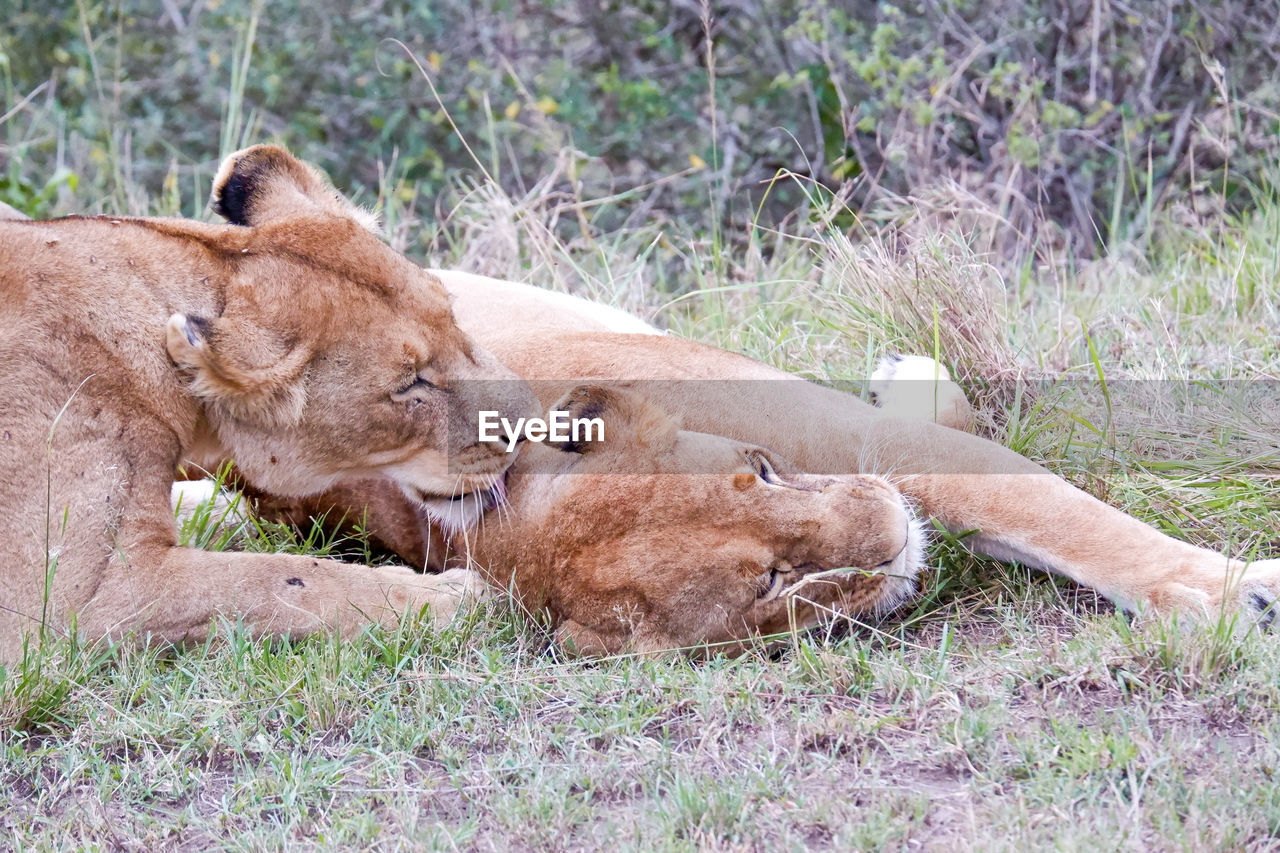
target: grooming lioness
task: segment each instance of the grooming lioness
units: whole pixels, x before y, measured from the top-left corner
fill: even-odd
[[[317,171],[275,146],[258,146],[230,156],[214,180],[213,206],[231,224],[214,226],[180,219],[74,218],[46,221],[0,220],[0,660],[14,660],[30,637],[75,626],[88,638],[131,632],[163,640],[204,638],[216,617],[242,621],[255,632],[297,635],[328,625],[345,629],[426,606],[447,617],[473,578],[465,571],[425,576],[397,567],[367,568],[290,555],[208,553],[176,546],[170,489],[178,463],[234,457],[246,481],[278,495],[303,495],[355,478],[384,477],[416,502],[474,492],[487,501],[511,459],[500,447],[479,443],[469,425],[481,408],[523,417],[536,411],[529,389],[458,328],[440,282],[393,251],[368,229],[370,219],[332,189]]]
[[[917,417],[895,417],[895,405],[882,409],[731,353],[666,335],[618,311],[524,285],[437,270],[453,299],[455,316],[465,330],[531,383],[544,406],[575,406],[575,397],[595,398],[592,411],[604,418],[605,442],[525,444],[507,478],[508,504],[488,511],[479,503],[460,501],[433,526],[393,488],[368,482],[290,506],[294,514],[337,506],[354,518],[369,506],[368,528],[409,562],[438,564],[447,538],[450,565],[469,563],[551,615],[561,638],[584,652],[648,651],[736,641],[783,627],[809,625],[834,612],[880,611],[902,600],[922,562],[915,525],[901,517],[896,485],[919,513],[955,531],[977,531],[963,541],[979,552],[1066,575],[1125,605],[1212,618],[1221,608],[1269,623],[1280,582],[1280,560],[1250,565],[1167,537],[993,442]],[[962,423],[966,408],[953,385],[942,383],[937,395],[942,422]],[[881,385],[891,404],[904,385]],[[848,495],[875,492],[874,501]],[[890,476],[894,486],[868,475]]]

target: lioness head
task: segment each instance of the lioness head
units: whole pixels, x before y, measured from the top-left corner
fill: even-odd
[[[582,385],[553,407],[575,418],[600,418],[604,424],[603,440],[527,445],[506,478],[509,503],[467,534],[469,554],[496,584],[511,588],[528,607],[549,611],[563,646],[583,654],[699,648],[737,652],[753,637],[811,626],[829,616],[887,610],[915,590],[915,577],[923,562],[923,536],[919,522],[892,485],[875,476],[814,476],[797,471],[766,449],[712,435],[681,430],[666,414],[632,391]]]
[[[527,416],[538,408],[528,386],[467,337],[455,323],[448,298],[438,280],[389,248],[372,229],[372,219],[335,191],[317,170],[275,146],[255,146],[229,156],[215,179],[211,206],[233,226],[207,241],[209,274],[189,306],[175,305],[166,330],[167,350],[203,406],[215,451],[233,457],[246,478],[260,488],[288,497],[316,492],[337,481],[387,475],[418,502],[493,489],[512,457],[499,445],[478,442],[475,424],[480,409]]]

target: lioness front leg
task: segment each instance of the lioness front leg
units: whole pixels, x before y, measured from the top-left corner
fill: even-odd
[[[954,532],[971,532],[964,543],[979,553],[1061,574],[1096,590],[1126,608],[1145,608],[1165,613],[1182,612],[1206,619],[1224,611],[1237,611],[1270,623],[1273,603],[1280,594],[1280,560],[1246,563],[1170,537],[1097,499],[1027,459],[995,443],[931,423],[887,418],[850,406],[850,421],[839,428],[831,424],[838,454],[870,470],[887,475],[929,515]],[[833,448],[822,454],[831,465]]]
[[[920,474],[900,483],[902,490],[918,499],[931,515],[953,531],[975,531],[964,543],[978,553],[1061,574],[1093,588],[1127,609],[1145,608],[1164,613],[1185,613],[1209,619],[1220,613],[1238,611],[1268,624],[1273,617],[1272,606],[1280,592],[1280,560],[1245,562],[1173,538],[1079,490],[1048,472],[1034,474]]]
[[[964,543],[976,552],[1057,573],[1095,589],[1122,606],[1210,618],[1220,612],[1238,612],[1269,624],[1273,603],[1280,595],[1280,561],[1243,562],[1172,538],[1075,487],[1039,465],[994,442],[928,422],[887,417],[854,398],[810,384],[800,394],[811,397],[806,422],[792,431],[777,428],[787,412],[797,410],[797,400],[781,401],[773,412],[773,445],[811,469],[821,471],[855,470],[886,475],[928,515],[954,533],[969,532]],[[797,389],[779,387],[775,392],[789,398]]]
[[[1016,560],[1032,567],[1060,572],[1105,594],[1129,608],[1142,601],[1164,611],[1189,611],[1207,614],[1223,611],[1224,595],[1271,620],[1270,607],[1276,595],[1280,561],[1259,561],[1248,567],[1238,561],[1166,537],[1144,525],[1132,526],[1132,519],[1099,502],[1085,503],[1075,519],[1065,520],[1056,508],[1068,508],[1081,502],[1078,492],[1046,471],[1030,484],[1017,480],[984,483],[981,491],[993,493],[998,505],[988,509],[988,532],[978,532],[969,544],[986,555]],[[887,356],[880,361],[869,385],[877,406],[885,416],[926,421],[966,431],[973,427],[973,413],[961,389],[953,382],[945,368],[929,358],[914,356]],[[968,491],[973,483],[962,475],[923,475],[914,489],[923,502],[936,506],[963,504],[973,508],[984,499]],[[1125,572],[1127,545],[1099,559],[1086,548],[1073,554],[1072,540],[1081,538],[1080,530],[1099,525],[1118,543],[1142,543],[1148,560]],[[1027,502],[1046,506],[1045,531],[1003,531],[999,519],[1012,516],[1011,506]]]
[[[460,608],[487,597],[487,587],[474,571],[456,569],[434,575],[421,575],[403,567],[350,565],[331,560],[284,554],[218,553],[180,547],[159,547],[136,552],[132,560],[112,564],[93,598],[80,609],[79,626],[88,637],[133,633],[153,641],[178,642],[204,639],[218,619],[239,620],[255,636],[300,637],[326,628],[350,636],[370,623],[393,626],[402,616],[426,609],[433,622],[447,623]]]

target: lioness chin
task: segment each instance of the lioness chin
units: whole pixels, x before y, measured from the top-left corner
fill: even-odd
[[[644,395],[646,404],[691,432],[659,427],[660,440],[625,440],[608,450],[527,444],[509,477],[510,504],[489,511],[464,505],[441,525],[401,500],[395,490],[371,481],[289,506],[295,518],[309,510],[356,517],[368,506],[367,529],[410,562],[474,566],[534,606],[546,608],[564,642],[588,654],[720,644],[729,649],[769,631],[807,626],[838,614],[888,609],[906,596],[921,560],[891,554],[903,540],[885,536],[900,525],[882,505],[846,496],[831,504],[823,488],[804,490],[801,470],[844,477],[888,476],[919,514],[953,531],[974,531],[963,542],[982,553],[1065,575],[1124,605],[1209,619],[1223,612],[1269,624],[1280,583],[1280,561],[1243,562],[1171,538],[1081,491],[1032,462],[992,442],[918,417],[922,408],[942,422],[962,427],[969,412],[950,381],[912,383],[914,394],[890,382],[873,383],[888,405],[883,409],[728,352],[661,334],[622,312],[532,287],[439,270],[461,325],[531,384],[544,406],[551,406],[585,382],[614,386],[594,394]],[[774,469],[790,471],[797,502],[791,515],[768,514],[757,501],[729,500],[755,453],[775,460]],[[634,404],[604,406],[605,424],[634,437]],[[794,561],[788,539],[825,552],[821,559]],[[759,472],[746,496],[781,486]],[[743,558],[744,542],[762,546]],[[824,583],[799,583],[808,574]]]
[[[501,449],[478,443],[469,428],[480,408],[524,416],[539,408],[527,386],[458,328],[439,280],[391,250],[369,227],[373,220],[337,193],[315,169],[274,146],[255,146],[228,157],[216,177],[211,202],[226,226],[186,220],[97,217],[37,221],[0,217],[0,447],[0,660],[16,659],[28,639],[76,626],[86,638],[135,633],[166,641],[205,637],[218,617],[241,621],[255,632],[298,635],[328,626],[348,630],[371,621],[394,621],[404,610],[428,607],[445,619],[475,582],[468,572],[426,577],[398,567],[360,568],[320,559],[276,554],[215,554],[177,547],[169,490],[178,464],[233,457],[246,480],[279,495],[305,495],[354,478],[382,477],[411,502],[493,490],[511,460]]]

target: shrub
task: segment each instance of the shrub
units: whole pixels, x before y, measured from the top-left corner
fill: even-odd
[[[726,230],[759,216],[769,225],[802,208],[812,181],[850,207],[846,227],[899,223],[921,212],[975,224],[1007,258],[1029,249],[1081,255],[1146,232],[1153,219],[1175,211],[1185,222],[1247,203],[1276,153],[1280,89],[1272,78],[1280,36],[1279,7],[1236,0],[1133,5],[1075,0],[932,0],[896,3],[740,0],[712,3],[709,18],[695,0],[569,3],[546,0],[414,3],[400,0],[357,6],[332,0],[226,0],[157,6],[140,0],[78,0],[74,15],[35,0],[9,0],[15,5],[0,36],[0,71],[12,113],[3,126],[10,166],[0,181],[0,198],[36,214],[87,206],[119,211],[136,205],[136,186],[151,187],[150,205],[177,208],[183,194],[199,200],[218,155],[245,142],[274,136],[325,165],[344,186],[422,185],[405,197],[425,208],[453,178],[478,169],[414,64],[421,61],[484,169],[510,191],[520,192],[532,175],[560,174],[560,190],[575,198],[628,193],[594,215],[590,226],[603,229],[632,217]],[[109,175],[72,197],[75,176]],[[769,183],[781,171],[801,180]],[[684,170],[688,180],[662,180]]]

